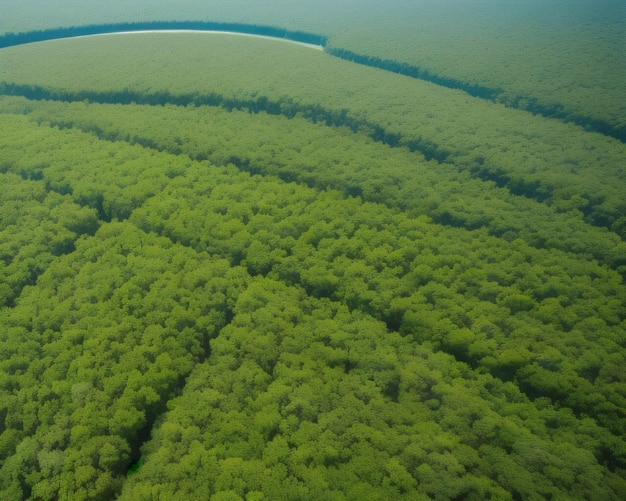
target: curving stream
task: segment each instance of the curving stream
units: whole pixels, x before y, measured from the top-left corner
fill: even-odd
[[[221,35],[229,35],[244,36],[277,41],[289,43],[298,45],[317,50],[324,51],[324,46],[293,40],[287,38],[267,35],[263,35],[233,31],[207,30],[179,29],[156,29],[154,30],[122,31],[73,36],[43,40],[45,42],[59,40],[64,40],[78,38],[82,38],[102,36],[138,34],[163,33],[169,34],[174,33],[218,34]],[[31,43],[39,43],[37,42],[28,42]]]
[[[45,30],[19,33],[6,33],[0,36],[0,48],[26,44],[36,42],[99,35],[162,32],[190,32],[231,34],[253,36],[291,42],[319,50],[323,50],[326,44],[326,37],[318,34],[296,31],[271,26],[240,24],[236,23],[190,22],[155,22],[110,24],[63,27]]]

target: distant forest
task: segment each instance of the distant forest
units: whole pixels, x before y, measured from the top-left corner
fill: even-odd
[[[174,5],[167,0],[145,0],[131,3],[115,0],[104,3],[97,1],[54,0],[43,5],[36,0],[6,0],[3,4],[0,33],[9,39],[11,34],[56,30],[60,27],[82,30],[89,25],[115,25],[133,23],[171,25],[175,23],[237,26],[237,30],[258,29],[289,33],[323,40],[328,52],[341,57],[462,89],[512,107],[574,123],[625,141],[626,133],[623,118],[626,114],[623,96],[626,91],[626,43],[623,36],[626,22],[626,8],[621,0],[605,0],[600,4],[591,0],[569,0],[508,2],[504,0],[425,0],[413,3],[397,0],[383,3],[373,0],[340,0],[330,3],[323,0],[298,4],[285,0],[244,1],[231,3],[184,0]]]
[[[185,1],[174,15],[168,2],[75,4],[66,18],[47,5],[31,17],[19,17],[31,3],[8,0],[0,37],[0,332],[0,500],[206,499],[225,500],[484,500],[620,500],[626,490],[626,153],[623,103],[615,99],[602,108],[578,92],[593,81],[606,90],[623,88],[614,71],[574,79],[564,62],[561,87],[535,73],[509,86],[507,64],[496,70],[479,49],[491,40],[495,61],[539,24],[554,27],[543,39],[546,59],[535,67],[548,69],[555,53],[566,59],[606,26],[595,53],[576,52],[580,64],[614,46],[612,4],[589,18],[577,46],[564,49],[576,21],[589,13],[585,2],[559,16],[548,6],[539,20],[535,1],[515,7],[516,29],[508,39],[496,35],[510,15],[498,9],[475,11],[460,24],[469,7],[428,1],[389,12],[371,1],[368,13],[346,0],[312,10],[278,0],[243,8]],[[166,28],[181,17],[209,27],[275,37],[282,40],[201,33],[131,34],[24,43],[123,27]],[[481,62],[472,73],[454,63],[466,50]],[[323,52],[284,39],[324,46]],[[411,31],[405,18],[426,31]]]

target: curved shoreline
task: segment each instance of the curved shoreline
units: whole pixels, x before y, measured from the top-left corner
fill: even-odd
[[[190,21],[174,21],[172,22],[150,22],[106,24],[65,27],[44,30],[15,33],[6,33],[0,36],[0,48],[9,47],[37,42],[97,35],[156,32],[183,32],[224,33],[255,36],[298,43],[311,48],[322,49],[326,46],[327,37],[312,33],[296,31],[270,26],[233,23],[202,22]]]
[[[102,36],[126,35],[143,34],[207,34],[228,35],[243,36],[269,40],[294,44],[315,50],[324,51],[324,46],[293,40],[286,38],[281,38],[273,36],[248,33],[243,33],[235,31],[207,30],[179,29],[155,29],[153,30],[141,30],[125,31],[98,33],[57,38],[28,43],[40,43],[81,38],[97,37]]]

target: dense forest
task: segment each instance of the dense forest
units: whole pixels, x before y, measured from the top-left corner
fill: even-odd
[[[61,28],[80,29],[86,25],[158,22],[195,22],[236,24],[315,35],[327,42],[328,53],[468,91],[508,106],[572,122],[626,141],[625,115],[626,49],[626,6],[622,0],[536,0],[511,1],[507,0],[387,0],[319,0],[304,2],[285,0],[241,0],[237,2],[220,2],[201,0],[140,0],[130,3],[123,0],[51,0],[43,4],[37,0],[4,0],[0,18],[0,47],[6,35]]]
[[[626,491],[626,145],[617,138],[577,125],[436,83],[354,63],[296,44],[232,35],[163,33],[82,38],[10,47],[0,50],[0,369],[0,500],[200,499],[233,500],[544,499],[619,500]],[[274,23],[265,11],[256,21],[300,33],[327,33],[289,11],[284,23]],[[358,52],[378,59],[375,36]],[[55,28],[45,24],[3,31]]]

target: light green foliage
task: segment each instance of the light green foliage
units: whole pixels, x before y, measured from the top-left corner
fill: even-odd
[[[21,295],[18,306],[6,312],[3,322],[3,372],[6,378],[3,393],[3,409],[7,428],[2,432],[4,465],[0,471],[1,489],[17,489],[21,485],[53,492],[52,497],[79,499],[108,498],[118,490],[139,436],[154,420],[196,362],[203,360],[208,349],[208,340],[226,323],[228,290],[235,287],[241,276],[224,261],[212,260],[152,235],[145,234],[128,224],[116,223],[102,227],[93,238],[79,240],[75,252],[56,260],[39,278],[37,287],[29,287]],[[30,456],[24,454],[27,443]]]
[[[82,208],[73,202],[69,196],[52,192],[47,194],[45,184],[40,180],[23,179],[19,175],[11,173],[1,173],[0,178],[2,189],[0,196],[0,205],[2,212],[0,223],[0,306],[12,305],[24,286],[34,284],[37,278],[57,256],[70,252],[74,249],[74,242],[81,234],[92,234],[98,227],[97,217],[93,210]]]
[[[181,491],[192,493],[200,485],[205,485],[204,495],[245,497],[259,491],[276,499],[354,499],[358,494],[368,499],[448,499],[461,496],[474,499],[495,496],[510,498],[494,480],[508,477],[507,490],[545,495],[557,494],[570,467],[554,478],[541,475],[542,462],[558,461],[550,438],[529,432],[516,421],[526,412],[541,416],[542,412],[517,393],[519,417],[497,415],[498,400],[484,394],[484,384],[503,390],[503,384],[472,372],[449,356],[434,353],[386,330],[385,326],[336,303],[308,298],[301,289],[290,288],[270,279],[257,279],[239,296],[233,320],[211,343],[211,357],[193,371],[182,396],[172,401],[170,409],[144,451],[144,465],[125,485],[121,499],[136,499],[151,485],[153,495],[166,497]],[[573,482],[588,493],[604,490],[600,485],[587,486]],[[388,381],[394,381],[397,388],[390,394]],[[507,459],[492,462],[494,453]],[[480,445],[484,440],[496,445],[490,448]],[[511,458],[502,448],[512,446]],[[507,428],[513,441],[507,445]],[[466,428],[474,420],[473,430]]]
[[[616,235],[585,223],[578,210],[560,211],[529,199],[512,195],[507,191],[433,160],[426,162],[420,154],[380,145],[344,129],[330,129],[298,117],[288,118],[214,108],[160,107],[132,105],[93,105],[50,102],[38,105],[34,111],[27,100],[4,98],[5,109],[65,127],[72,127],[95,133],[98,137],[115,141],[124,140],[177,154],[184,153],[195,159],[207,159],[218,165],[233,163],[249,172],[275,175],[286,180],[295,180],[317,188],[333,188],[349,195],[359,194],[363,199],[401,209],[414,215],[426,214],[439,223],[472,229],[485,228],[492,234],[509,240],[519,237],[540,248],[556,248],[577,254],[586,254],[618,267],[626,254],[626,246]]]

